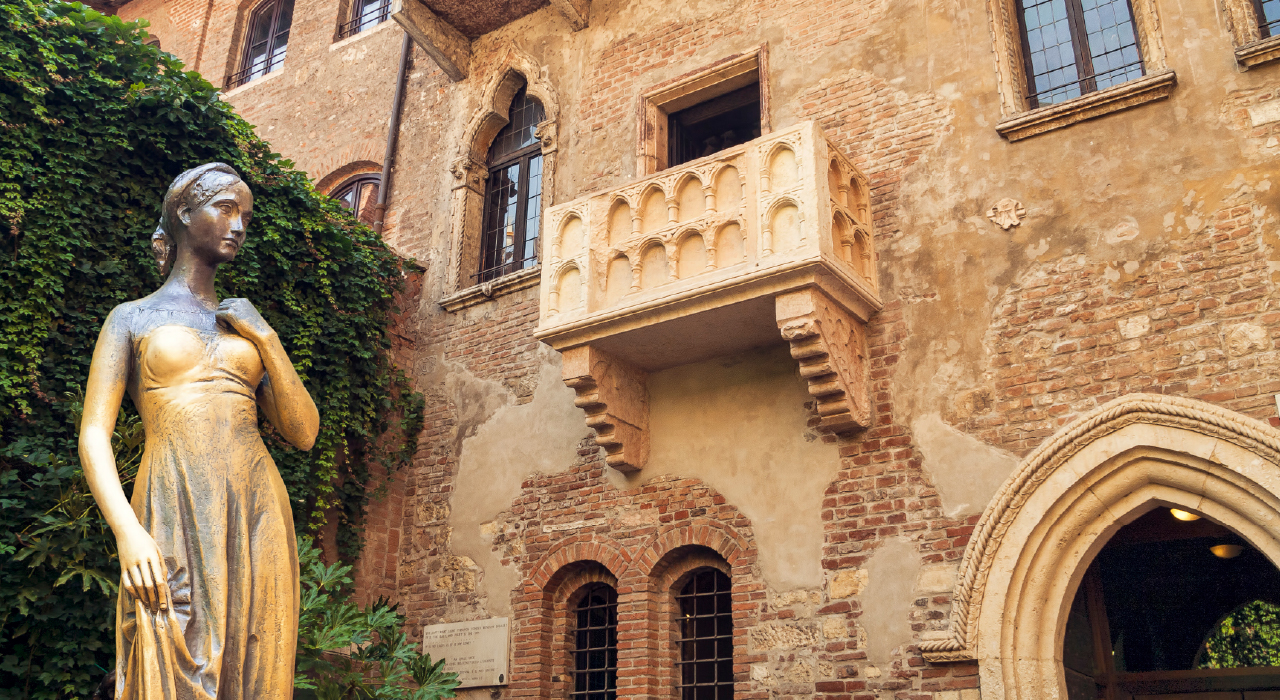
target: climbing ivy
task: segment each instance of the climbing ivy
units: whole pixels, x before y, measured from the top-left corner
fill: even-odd
[[[1257,600],[1241,606],[1225,617],[1211,632],[1205,642],[1200,663],[1201,668],[1236,668],[1280,665],[1280,606],[1265,601]]]
[[[201,163],[220,160],[236,167],[255,194],[253,222],[237,259],[220,270],[219,295],[249,297],[279,334],[321,412],[322,427],[316,446],[306,453],[291,449],[264,422],[263,436],[289,489],[298,531],[315,531],[328,513],[337,513],[342,554],[355,556],[371,460],[385,460],[388,473],[412,454],[423,404],[389,360],[388,330],[396,296],[412,266],[394,255],[376,234],[312,188],[306,176],[276,154],[219,96],[216,89],[174,57],[146,44],[145,24],[103,15],[83,5],[33,0],[0,1],[0,699],[88,697],[113,660],[113,599],[118,574],[113,540],[85,488],[77,457],[75,419],[100,324],[114,305],[152,293],[162,282],[147,250],[164,192],[177,173]],[[132,404],[126,399],[115,447],[126,473],[142,439]]]

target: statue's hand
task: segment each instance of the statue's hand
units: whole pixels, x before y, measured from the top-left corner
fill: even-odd
[[[260,342],[274,335],[274,331],[267,323],[249,300],[242,298],[230,298],[222,300],[216,313],[217,321],[229,327],[242,336],[256,343]]]
[[[167,571],[161,552],[157,544],[147,531],[139,526],[117,539],[122,574],[121,579],[121,586],[131,595],[142,602],[150,610],[167,611],[171,605]]]

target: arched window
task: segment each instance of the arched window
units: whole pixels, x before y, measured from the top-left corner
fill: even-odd
[[[523,86],[511,101],[508,124],[496,135],[487,157],[488,173],[481,244],[480,268],[476,276],[481,283],[537,264],[541,200],[542,158],[541,143],[534,133],[536,125],[546,119],[542,106],[536,99],[528,96]]]
[[[573,636],[572,657],[572,673],[573,683],[570,697],[574,700],[615,700],[617,679],[617,595],[615,589],[604,583],[593,583],[586,586],[573,610],[576,620]]]
[[[227,79],[227,88],[233,88],[278,69],[284,62],[294,6],[294,0],[268,0],[254,8],[247,23],[248,28],[239,70]]]
[[[375,26],[388,19],[391,8],[391,0],[352,0],[350,17],[348,21],[339,26],[336,39],[340,40]]]
[[[717,569],[706,567],[693,571],[676,595],[679,619],[679,653],[677,681],[682,700],[732,700],[734,688],[733,669],[733,625],[731,605],[731,582],[728,576]]]
[[[380,175],[376,173],[358,175],[350,178],[333,190],[331,196],[339,201],[342,207],[351,211],[358,219],[366,223],[371,223],[374,205],[377,201],[380,182]]]

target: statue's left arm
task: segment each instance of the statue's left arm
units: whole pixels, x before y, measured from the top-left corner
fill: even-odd
[[[287,355],[276,332],[270,327],[247,299],[226,299],[221,302],[217,315],[219,321],[228,324],[239,334],[255,344],[267,373],[257,391],[257,401],[267,418],[286,440],[299,449],[308,450],[314,445],[318,433],[319,423],[318,411]]]

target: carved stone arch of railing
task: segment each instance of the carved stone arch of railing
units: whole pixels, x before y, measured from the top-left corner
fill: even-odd
[[[1200,513],[1236,532],[1275,564],[1280,565],[1280,431],[1247,416],[1199,401],[1172,396],[1133,394],[1106,403],[1066,426],[1024,459],[984,511],[963,557],[954,591],[948,630],[926,635],[919,645],[927,659],[937,662],[977,659],[984,700],[1065,699],[1061,649],[1066,615],[1088,564],[1117,530],[1156,507],[1176,507]]]
[[[509,47],[491,74],[481,95],[480,101],[464,129],[458,152],[451,164],[450,170],[453,176],[453,191],[451,219],[451,243],[453,264],[450,268],[449,288],[455,291],[472,286],[472,273],[479,268],[479,254],[488,151],[496,135],[507,124],[511,101],[522,86],[528,94],[541,102],[545,119],[536,126],[535,135],[540,141],[543,158],[541,206],[544,212],[554,204],[556,157],[558,149],[558,127],[559,99],[545,72],[532,57],[515,47]]]

